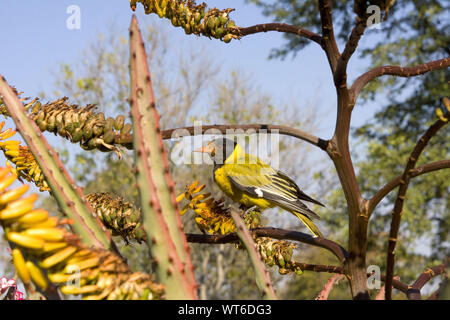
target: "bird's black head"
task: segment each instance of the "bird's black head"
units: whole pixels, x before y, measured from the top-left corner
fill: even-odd
[[[211,158],[213,159],[214,163],[218,165],[223,164],[226,159],[232,154],[237,144],[236,140],[232,140],[227,138],[218,138],[206,144],[208,145],[202,148],[198,151],[210,154]]]

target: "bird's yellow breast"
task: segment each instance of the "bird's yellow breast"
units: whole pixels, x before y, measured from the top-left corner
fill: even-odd
[[[214,178],[216,183],[223,192],[230,198],[234,201],[244,205],[249,208],[256,205],[262,210],[274,207],[272,203],[265,199],[260,198],[252,197],[234,187],[230,181],[227,176],[227,171],[234,169],[231,167],[237,164],[225,164],[214,171]]]

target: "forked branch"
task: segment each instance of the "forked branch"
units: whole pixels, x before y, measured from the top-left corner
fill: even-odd
[[[390,300],[392,297],[392,280],[394,271],[395,257],[395,249],[398,238],[398,234],[403,207],[406,194],[413,169],[419,157],[431,138],[437,133],[439,129],[449,122],[439,119],[432,125],[428,129],[418,141],[409,158],[399,183],[400,185],[394,207],[392,214],[392,218],[389,237],[388,246],[386,274],[386,289],[385,296],[386,300]],[[448,111],[447,116],[448,118]]]
[[[356,19],[357,21],[352,31],[343,51],[337,62],[336,74],[335,72],[334,79],[335,83],[338,87],[346,84],[347,70],[347,66],[350,59],[357,47],[360,39],[364,33],[366,26],[366,21],[363,20],[357,17]]]

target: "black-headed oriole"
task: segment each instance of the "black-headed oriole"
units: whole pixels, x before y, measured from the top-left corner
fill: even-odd
[[[315,218],[320,219],[318,215],[307,207],[301,200],[311,202],[323,206],[324,205],[305,194],[297,185],[294,181],[285,174],[272,168],[257,157],[247,154],[243,148],[236,142],[230,139],[224,138],[219,138],[212,141],[206,146],[194,151],[208,153],[214,161],[214,179],[216,183],[225,194],[234,201],[238,202],[248,208],[256,206],[262,210],[278,206],[290,212],[299,218],[315,236],[323,236],[316,225],[312,222],[311,218]]]

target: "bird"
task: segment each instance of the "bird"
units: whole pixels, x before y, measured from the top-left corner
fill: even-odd
[[[265,163],[255,156],[246,153],[244,149],[234,140],[227,138],[218,138],[211,141],[205,146],[195,150],[197,152],[207,153],[212,159],[214,163],[213,176],[215,182],[226,196],[250,210],[258,208],[262,211],[269,208],[279,207],[293,214],[301,220],[312,233],[316,237],[324,237],[311,218],[320,219],[318,215],[306,206],[302,201],[307,201],[324,207],[323,204],[304,193],[298,186],[289,176]]]

